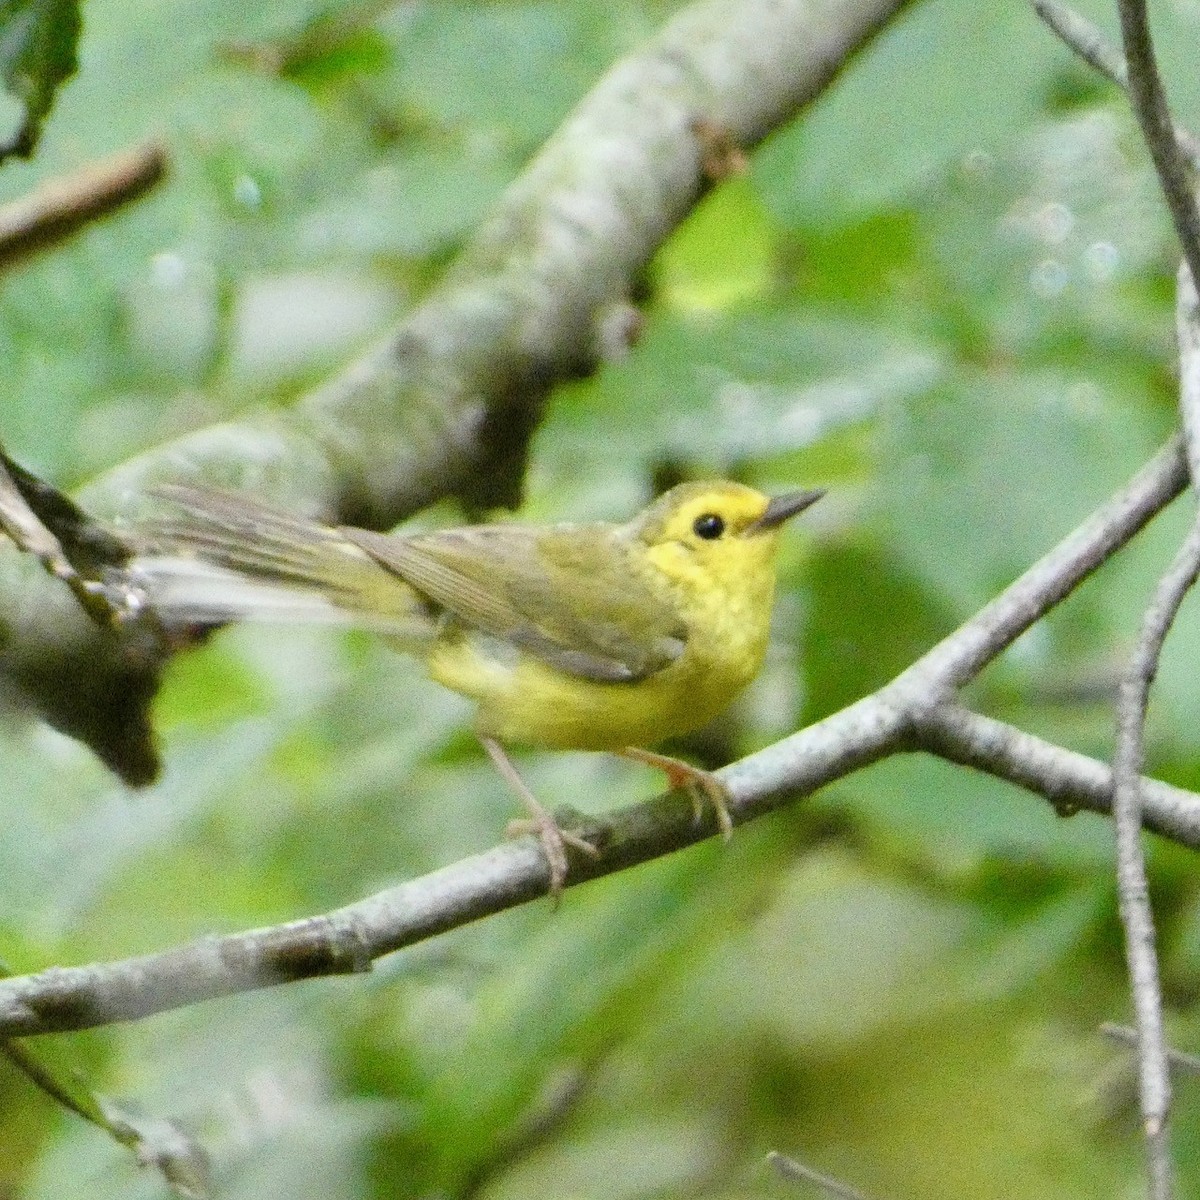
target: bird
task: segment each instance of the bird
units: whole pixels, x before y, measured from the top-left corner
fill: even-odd
[[[797,490],[773,497],[734,481],[718,480],[679,483],[624,523],[477,524],[423,532],[386,533],[321,523],[271,506],[247,495],[179,484],[158,488],[167,510],[141,524],[125,582],[166,628],[202,629],[242,620],[333,622],[370,628],[422,661],[431,678],[475,703],[474,731],[491,760],[529,812],[529,822],[513,822],[510,832],[536,832],[547,860],[549,892],[560,898],[568,875],[568,844],[595,857],[595,846],[560,827],[520,776],[504,748],[514,744],[548,749],[610,751],[664,771],[670,786],[688,789],[698,822],[707,799],[727,840],[732,830],[728,790],[714,774],[648,748],[707,725],[748,685],[763,665],[774,598],[776,549],[783,524],[821,498],[822,490]]]

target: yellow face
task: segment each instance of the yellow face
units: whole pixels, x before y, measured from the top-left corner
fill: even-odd
[[[671,580],[681,592],[699,605],[718,604],[741,610],[746,604],[770,606],[774,580],[774,558],[781,521],[763,522],[772,502],[762,493],[739,484],[725,481],[710,483],[686,483],[672,489],[643,512],[630,529],[646,549],[646,559]]]

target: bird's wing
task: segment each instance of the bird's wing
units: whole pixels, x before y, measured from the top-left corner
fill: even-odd
[[[680,656],[687,637],[686,627],[667,601],[630,569],[624,548],[613,540],[609,527],[581,526],[545,529],[510,525],[468,527],[412,536],[388,536],[345,527],[339,532],[466,626],[506,640],[568,674],[604,682],[632,682],[655,674]]]

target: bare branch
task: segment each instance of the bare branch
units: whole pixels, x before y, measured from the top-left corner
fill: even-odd
[[[1080,809],[1106,814],[1112,812],[1112,773],[1109,765],[1047,742],[1021,730],[948,702],[919,714],[916,734],[920,747],[947,760],[979,770],[1045,797],[1061,815],[1071,815]],[[1143,826],[1191,848],[1200,849],[1200,798],[1194,793],[1154,780],[1142,780]]]
[[[1194,282],[1185,260],[1180,265],[1177,277],[1176,308],[1176,329],[1180,363],[1180,410],[1190,476],[1195,491],[1200,480],[1200,307]]]
[[[0,1037],[83,1028],[133,1019],[210,998],[316,976],[369,970],[374,958],[544,895],[551,883],[546,859],[536,839],[525,837],[499,846],[325,915],[213,939],[118,963],[52,969],[33,976],[0,980]],[[789,738],[798,769],[788,791],[765,795],[755,790],[753,758],[720,772],[741,811],[768,812],[903,745],[904,715],[873,696]],[[592,821],[567,813],[558,816],[598,850],[596,859],[572,852],[568,887],[619,871],[696,843],[717,833],[716,815],[709,809],[698,823],[689,795],[676,791]]]
[[[1119,692],[1113,777],[1118,895],[1138,1034],[1139,1098],[1146,1141],[1149,1193],[1153,1200],[1168,1200],[1173,1191],[1168,1125],[1171,1096],[1158,961],[1146,865],[1141,842],[1142,801],[1140,777],[1144,755],[1144,731],[1150,686],[1156,674],[1164,641],[1186,593],[1200,574],[1200,511],[1188,535],[1156,589],[1145,614],[1138,641]],[[1195,280],[1200,277],[1200,219],[1192,184],[1181,155],[1155,61],[1144,0],[1118,0],[1127,63],[1128,93],[1156,168],[1184,254],[1177,285],[1177,331],[1181,361],[1181,416],[1192,487],[1200,488],[1200,333],[1197,326]]]
[[[866,1194],[830,1176],[823,1174],[791,1157],[784,1155],[777,1151],[770,1151],[765,1158],[767,1162],[784,1180],[810,1182],[837,1200],[868,1200]]]
[[[1087,63],[1123,90],[1128,87],[1128,72],[1124,56],[1108,44],[1103,35],[1095,26],[1069,7],[1054,0],[1034,0],[1034,9],[1051,30],[1056,34]],[[1200,162],[1200,143],[1188,130],[1176,123],[1172,127],[1178,146],[1194,167]]]
[[[1200,520],[1196,521],[1167,573],[1163,577],[1146,612],[1138,642],[1120,689],[1116,754],[1114,760],[1114,813],[1117,844],[1117,872],[1121,917],[1126,936],[1126,951],[1139,1033],[1140,1095],[1151,1173],[1151,1196],[1164,1199],[1170,1195],[1170,1163],[1166,1138],[1170,1096],[1155,939],[1147,876],[1140,838],[1141,820],[1140,772],[1143,756],[1144,725],[1150,684],[1156,673],[1162,645],[1184,596],[1200,574]]]
[[[35,253],[57,245],[89,223],[142,196],[163,178],[167,165],[166,152],[160,144],[151,142],[93,163],[70,175],[50,180],[23,197],[0,207],[0,270],[9,268]]]
[[[29,1042],[0,1041],[0,1053],[35,1086],[63,1108],[103,1130],[117,1141],[135,1152],[139,1165],[154,1165],[180,1196],[187,1197],[210,1197],[208,1156],[200,1143],[173,1121],[131,1113],[115,1102],[92,1090],[73,1074],[45,1062]]]
[[[206,939],[163,952],[116,962],[62,968],[0,981],[0,1038],[86,1028],[136,1019],[200,1001],[317,976],[367,971],[377,957],[544,895],[549,882],[546,859],[532,838],[506,843],[327,914],[262,929]],[[767,796],[753,792],[756,755],[720,772],[744,814],[768,812],[905,745],[906,715],[878,693],[789,738],[797,778],[791,789]],[[605,820],[575,827],[601,850],[598,860],[573,856],[568,886],[620,871],[716,835],[715,818],[696,824],[689,799],[674,792],[605,816]],[[1100,782],[1109,776],[1104,764],[1042,744],[1043,767],[1021,772],[1006,769],[1005,754],[980,749],[946,754],[1038,792],[1046,781],[1054,804],[1107,810]],[[1200,848],[1200,796],[1154,782],[1148,783],[1147,817],[1168,835]],[[999,725],[976,717],[986,732]],[[1029,738],[1015,731],[1006,731],[1006,738]],[[929,749],[941,752],[930,734]]]
[[[1128,73],[1124,57],[1108,44],[1100,30],[1070,7],[1055,0],[1033,0],[1033,6],[1037,14],[1054,33],[1088,64],[1122,89],[1128,86]]]
[[[1135,114],[1152,157],[1183,253],[1193,278],[1200,278],[1200,215],[1186,165],[1179,151],[1169,110],[1158,73],[1147,18],[1144,0],[1118,0],[1128,77],[1127,91]]]

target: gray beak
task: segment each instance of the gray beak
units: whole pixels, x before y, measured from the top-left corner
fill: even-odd
[[[803,511],[819,500],[825,493],[823,489],[788,492],[771,499],[766,510],[761,517],[746,529],[746,533],[754,533],[775,528],[795,515]]]

